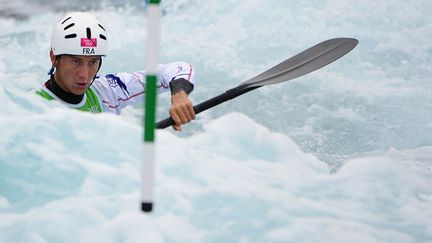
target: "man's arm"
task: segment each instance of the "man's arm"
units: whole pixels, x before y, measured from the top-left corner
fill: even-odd
[[[158,73],[158,93],[171,91],[171,105],[169,112],[176,124],[172,127],[176,130],[181,130],[180,126],[195,119],[192,103],[187,95],[193,90],[195,73],[193,67],[189,64],[182,62],[174,62],[160,65]],[[104,106],[105,111],[111,112],[119,114],[121,110],[128,105],[142,102],[142,95],[145,94],[145,71],[138,71],[131,73],[126,73],[108,74],[97,78],[94,82],[92,86],[98,94]]]
[[[188,123],[195,118],[195,114],[192,103],[188,96],[192,91],[194,87],[194,76],[195,76],[193,68],[191,65],[184,63],[176,63],[176,65],[164,66],[161,70],[165,76],[160,80],[167,80],[167,78],[170,78],[169,86],[171,93],[171,106],[169,109],[169,113],[175,123],[173,127],[176,131],[181,131],[181,125]]]

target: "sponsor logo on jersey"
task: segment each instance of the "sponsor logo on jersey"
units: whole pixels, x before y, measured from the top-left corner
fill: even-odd
[[[94,105],[95,106],[91,106],[89,109],[90,112],[93,113],[98,113],[99,111],[98,106]]]
[[[105,76],[109,85],[114,88],[118,86],[123,90],[129,94],[128,89],[127,91],[127,86],[123,83],[119,77],[113,74],[109,74]]]

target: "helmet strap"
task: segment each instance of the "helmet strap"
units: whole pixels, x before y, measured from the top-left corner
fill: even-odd
[[[56,67],[52,66],[47,74],[47,75],[52,76],[55,70],[55,68]]]
[[[95,75],[90,85],[91,86],[96,78],[98,77],[97,74],[99,71],[101,67],[102,63],[102,57],[100,57],[100,59],[99,66]]]
[[[49,71],[47,74],[50,76],[52,76],[54,73],[56,69],[55,64],[59,61],[57,60],[61,57],[60,56],[56,56],[56,58]]]

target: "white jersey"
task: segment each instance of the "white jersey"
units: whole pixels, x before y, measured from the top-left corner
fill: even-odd
[[[110,112],[118,114],[120,113],[121,109],[131,104],[142,103],[146,88],[145,81],[146,71],[138,71],[131,73],[123,73],[109,74],[97,77],[91,86],[99,98],[104,112]],[[157,74],[158,78],[157,88],[159,93],[165,92],[170,90],[169,82],[182,78],[187,80],[193,84],[195,84],[195,73],[193,67],[189,64],[182,62],[175,62],[162,65],[159,65],[159,69]]]

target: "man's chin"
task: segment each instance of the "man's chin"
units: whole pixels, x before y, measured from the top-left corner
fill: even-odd
[[[75,95],[82,95],[86,92],[87,88],[83,89],[77,89],[72,91],[71,93]]]

